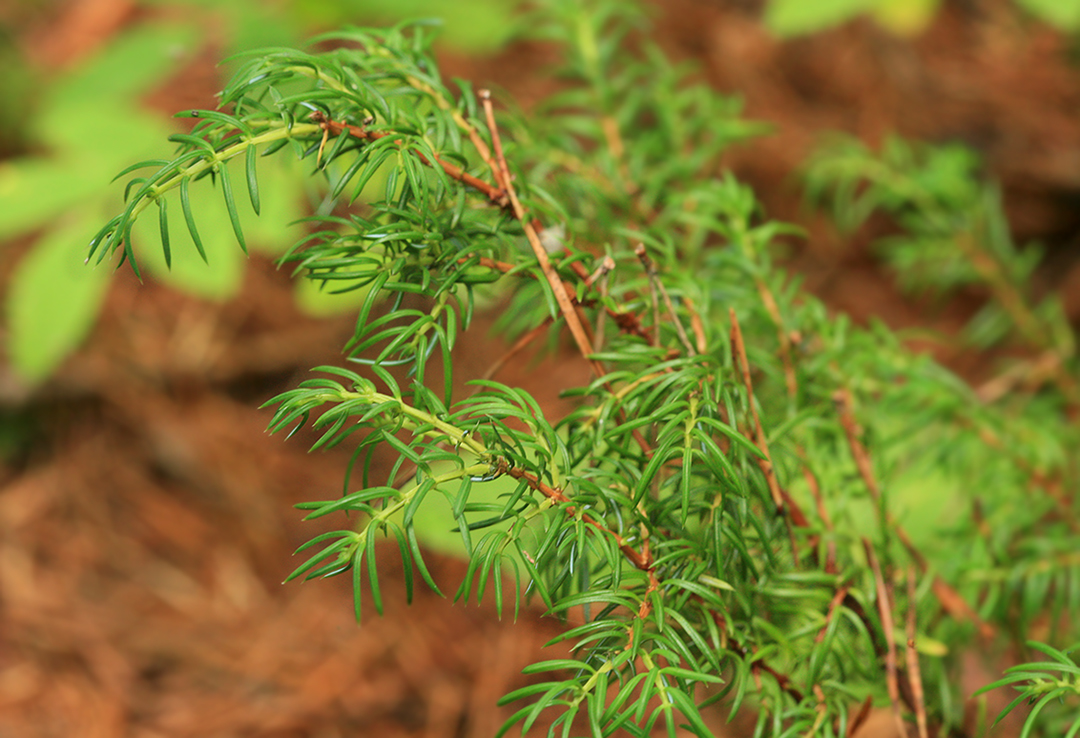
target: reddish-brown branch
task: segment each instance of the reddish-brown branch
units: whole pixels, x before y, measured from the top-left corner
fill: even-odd
[[[551,317],[549,316],[538,326],[525,334],[506,352],[495,361],[484,374],[484,379],[490,379],[494,377],[508,361],[523,350],[546,330],[553,322]]]
[[[649,573],[651,579],[655,577],[653,573],[654,565],[651,554],[640,552],[631,545],[619,534],[593,518],[587,514],[582,514],[581,519],[584,523],[613,538],[622,554],[638,569]],[[561,504],[572,503],[562,490],[550,486],[541,481],[534,475],[522,469],[510,466],[503,459],[499,471],[512,477],[526,482],[532,488],[554,502]],[[565,508],[567,514],[572,516],[576,514],[576,508],[571,504]]]
[[[659,293],[663,300],[677,331],[679,337],[689,356],[694,356],[696,352],[690,340],[675,311],[671,298],[659,277],[659,273],[655,263],[647,254],[644,244],[639,244],[635,249],[635,253],[646,272],[652,294],[654,307],[656,311],[656,294]],[[658,319],[654,336],[656,340],[659,336],[659,321]]]
[[[804,696],[801,690],[794,686],[793,681],[789,676],[777,670],[761,657],[751,664],[751,671],[757,679],[761,671],[770,675],[777,683],[779,687],[797,702],[802,702]],[[719,629],[723,632],[732,649],[743,658],[750,658],[753,654],[728,631],[726,619],[721,613],[710,610],[709,614]]]
[[[606,255],[594,274],[590,275],[585,281],[586,286],[593,287],[599,283],[600,300],[606,300],[608,293],[608,285],[610,274],[615,268],[616,264],[610,255]],[[594,333],[593,347],[595,352],[599,352],[603,348],[605,336],[605,326],[607,315],[607,310],[598,312],[596,320],[596,327]]]
[[[980,439],[991,448],[1008,455],[1011,461],[1022,471],[1030,477],[1032,484],[1041,489],[1053,500],[1059,509],[1059,519],[1067,525],[1075,532],[1080,532],[1080,522],[1074,513],[1072,496],[1064,488],[1060,478],[1046,476],[1035,468],[1030,462],[1016,454],[1003,440],[986,427],[978,426],[976,431]],[[972,427],[970,421],[962,420],[965,425]]]
[[[503,183],[513,216],[520,222],[538,263],[550,286],[569,330],[582,355],[591,365],[596,376],[603,376],[605,372],[597,362],[590,358],[592,351],[588,336],[578,316],[565,284],[552,265],[548,254],[531,219],[527,214],[508,175],[508,169],[505,159],[502,155],[501,141],[494,119],[490,95],[481,90],[480,97],[489,123],[498,170],[507,178]]]
[[[815,643],[821,643],[825,638],[829,625],[835,617],[836,612],[847,596],[848,592],[848,587],[845,585],[839,587],[830,603],[826,616],[826,621],[815,638]]]
[[[699,353],[706,354],[707,347],[707,343],[704,331],[704,324],[699,313],[697,311],[691,300],[684,296],[682,301],[690,314],[691,329],[695,337],[695,344]]]
[[[503,187],[495,187],[435,155],[434,163],[418,151],[417,156],[428,166],[439,166],[449,176],[483,193],[494,203],[511,211],[521,223],[542,270],[550,285],[569,328],[582,354],[589,362],[596,376],[603,376],[605,370],[591,358],[591,341],[575,306],[576,300],[571,298],[572,290],[568,289],[551,264],[538,236],[541,225],[534,219],[528,219],[512,185],[491,108],[490,95],[481,94],[491,131],[495,153],[494,160],[484,146],[482,153]],[[310,117],[321,126],[325,134],[333,133],[338,136],[344,133],[363,140],[377,140],[394,134],[386,132],[370,131],[362,127],[331,120],[320,112],[315,112]],[[604,308],[622,330],[643,336],[647,334],[636,315]],[[480,264],[506,272],[514,266],[481,257]],[[647,455],[651,456],[651,449],[639,429],[634,429],[633,438]],[[586,280],[589,274],[581,264],[574,262],[570,265],[579,277]]]
[[[809,521],[799,506],[780,486],[776,476],[763,427],[754,400],[754,396],[749,364],[741,331],[734,309],[728,309],[731,322],[731,338],[733,358],[740,372],[746,391],[754,426],[752,430],[753,441],[764,457],[755,459],[765,477],[778,514],[784,514],[789,523],[799,527],[809,527]],[[794,537],[792,541],[794,547]]]
[[[759,276],[755,281],[757,289],[764,305],[775,325],[777,332],[779,344],[779,352],[784,369],[786,387],[790,398],[794,400],[797,393],[797,382],[792,355],[790,338],[785,330],[779,306],[772,292],[764,281]]]
[[[421,152],[416,152],[419,159],[427,166],[438,166],[450,177],[478,191],[499,207],[514,212],[513,205],[504,186],[509,184],[508,178],[502,186],[494,186],[436,155],[433,163]],[[326,135],[347,133],[358,139],[372,141],[395,135],[389,132],[376,131],[330,119],[320,112],[315,112],[309,117],[320,126]],[[622,331],[647,338],[648,334],[637,315],[607,308],[608,312]],[[471,130],[470,137],[475,138],[474,143],[479,143],[478,150],[498,178],[509,177],[504,158],[501,163],[495,161],[481,140]],[[581,280],[588,280],[588,270],[576,260],[568,265]],[[514,267],[505,263],[482,259],[481,263],[506,272]],[[538,220],[522,221],[522,227],[531,228],[534,234],[544,230]],[[501,155],[501,142],[499,142],[496,155]],[[497,132],[493,129],[494,140],[498,141]],[[563,293],[573,293],[564,286]]]
[[[849,722],[845,738],[853,738],[858,731],[869,717],[873,704],[872,695],[868,695],[862,704],[859,710],[854,717]]]
[[[853,414],[850,393],[845,389],[840,389],[833,397],[847,441],[857,468],[873,500],[880,503],[881,493],[872,469],[872,465],[868,452],[859,439],[860,431]],[[954,588],[936,575],[930,586],[945,610],[956,619],[969,621],[975,624],[984,638],[991,639],[996,633],[995,628],[980,617]],[[883,524],[889,529],[893,530],[918,567],[920,573],[927,573],[928,561],[915,546],[907,533],[886,509]]]
[[[908,735],[902,716],[898,671],[897,653],[890,599],[882,571],[869,539],[863,538],[863,545],[874,575],[877,594],[878,608],[887,648],[885,657],[886,683],[899,735]]]
[[[649,582],[636,614],[637,619],[645,619],[651,612],[650,595],[659,589],[660,583],[655,571],[655,564],[646,539],[640,551],[627,542],[620,534],[583,512],[580,516],[581,521],[613,539],[621,553],[636,568],[646,573]],[[577,509],[563,491],[546,484],[527,471],[510,466],[504,459],[500,459],[500,472],[523,481],[531,488],[538,491],[551,501],[564,505],[567,516],[577,516]],[[633,644],[633,628],[628,625],[628,648]]]
[[[914,567],[909,567],[907,578],[907,590],[909,602],[906,629],[906,660],[908,677],[914,704],[919,738],[928,738],[927,719],[923,686],[921,678],[921,672],[916,645],[916,586],[915,582],[916,574]]]
[[[432,162],[426,155],[416,152],[418,158],[427,166],[439,166],[448,176],[477,190],[501,207],[508,207],[509,203],[506,192],[466,172],[462,169],[435,154]],[[396,135],[389,132],[367,130],[362,127],[336,121],[328,118],[320,112],[313,112],[310,117],[325,131],[338,136],[345,132],[356,138],[371,141]]]
[[[483,89],[477,92],[482,102],[488,127],[492,137],[492,144],[494,151],[494,157],[489,159],[488,163],[491,168],[496,181],[505,190],[509,188],[511,178],[503,151],[500,137],[497,132],[497,127],[491,102],[491,96],[489,90]]]
[[[833,533],[833,524],[827,510],[816,475],[810,469],[802,448],[797,449],[803,464],[802,471],[815,503],[817,512],[823,523],[827,532]],[[826,572],[835,574],[838,570],[837,561],[837,548],[835,540],[831,538],[826,545],[826,558],[824,568]]]
[[[784,511],[784,500],[773,467],[764,431],[755,403],[749,364],[740,326],[733,307],[728,309],[731,322],[731,341],[733,358],[742,378],[747,395],[747,400],[754,426],[751,433],[755,445],[764,457],[755,459],[764,475],[777,512],[781,515]]]
[[[512,271],[516,268],[513,264],[492,259],[488,257],[480,257],[475,261],[476,265],[493,269],[502,273],[506,274]],[[463,265],[471,261],[472,257],[462,257],[457,260],[458,264]]]
[[[1000,262],[989,250],[982,248],[975,237],[968,233],[956,237],[955,242],[977,272],[984,280],[999,304],[1011,319],[1022,339],[1037,349],[1046,349],[1056,354],[1058,360],[1050,364],[1048,377],[1053,380],[1066,399],[1069,413],[1075,413],[1080,405],[1080,389],[1075,378],[1069,371],[1065,361],[1072,356],[1072,349],[1061,345],[1056,338],[1053,327],[1039,316],[1022,293],[1012,281]]]

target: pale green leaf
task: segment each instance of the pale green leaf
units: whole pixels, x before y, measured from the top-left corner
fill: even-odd
[[[0,238],[5,238],[40,227],[81,200],[101,190],[106,177],[71,176],[71,161],[64,164],[51,160],[27,158],[0,163]],[[78,173],[79,168],[76,162],[74,169]]]
[[[1018,4],[1042,20],[1063,30],[1072,31],[1080,30],[1080,0],[1017,0]]]
[[[6,301],[8,328],[8,352],[14,369],[27,380],[39,381],[48,376],[84,339],[95,321],[108,286],[113,267],[108,261],[96,266],[84,264],[86,243],[100,217],[95,209],[88,212],[79,211],[39,241],[16,267]]]
[[[925,30],[932,21],[940,6],[940,0],[879,0],[873,11],[873,16],[877,23],[895,34],[905,36],[913,36]]]
[[[877,4],[876,0],[771,0],[765,11],[765,23],[770,30],[782,37],[794,36],[822,31],[839,25],[872,8]]]
[[[112,39],[101,52],[56,82],[48,91],[47,105],[60,107],[79,106],[89,103],[107,107],[119,100],[130,100],[148,91],[161,82],[195,51],[198,34],[193,25],[173,22],[139,26]]]

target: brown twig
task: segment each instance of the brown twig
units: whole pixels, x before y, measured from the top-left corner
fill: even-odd
[[[1069,492],[1064,489],[1060,478],[1049,477],[1039,471],[1028,461],[1019,455],[1004,441],[985,426],[977,426],[967,419],[960,419],[964,425],[975,430],[981,440],[991,448],[1008,455],[1011,461],[1022,471],[1030,477],[1033,484],[1043,490],[1059,506],[1061,515],[1060,519],[1075,532],[1080,532],[1080,524],[1073,511],[1073,499]]]
[[[857,468],[873,500],[881,506],[881,492],[874,475],[869,454],[859,439],[860,431],[853,414],[850,393],[844,388],[835,393],[833,397],[847,441]],[[996,629],[981,618],[956,590],[938,576],[933,576],[932,589],[945,610],[958,620],[967,620],[975,624],[984,638],[991,639],[996,633]],[[887,510],[883,510],[884,526],[893,531],[918,567],[920,573],[926,573],[929,567],[927,560],[917,548],[907,533]]]
[[[912,693],[918,730],[919,738],[928,738],[927,720],[924,691],[921,679],[921,673],[918,654],[916,648],[916,586],[915,582],[916,574],[914,567],[908,567],[907,585],[909,604],[908,609],[906,633],[906,661],[908,678]]]
[[[572,336],[581,353],[589,362],[598,377],[604,374],[602,367],[590,357],[592,350],[588,336],[578,316],[564,283],[551,264],[548,254],[533,223],[528,217],[508,176],[508,168],[502,153],[501,142],[492,112],[490,95],[484,95],[481,90],[481,100],[490,121],[490,131],[498,167],[508,179],[504,182],[504,190],[510,204],[511,211],[521,224],[523,229],[541,269],[547,279]]]
[[[466,172],[459,167],[443,159],[435,153],[433,162],[420,152],[416,152],[417,157],[426,165],[439,167],[450,177],[477,190],[486,196],[492,202],[501,207],[508,207],[509,203],[506,192]],[[310,115],[311,120],[319,124],[326,134],[332,133],[336,135],[347,133],[356,138],[372,141],[396,135],[390,132],[372,131],[362,127],[344,123],[327,118],[323,113],[316,111]]]
[[[589,363],[596,377],[603,376],[605,370],[589,356],[592,352],[590,338],[565,285],[552,266],[538,235],[540,225],[534,220],[529,220],[509,179],[508,168],[502,153],[501,142],[491,113],[491,132],[498,160],[494,164],[493,172],[497,170],[506,188],[495,187],[435,155],[434,163],[417,151],[418,158],[428,166],[439,166],[449,176],[483,193],[495,204],[509,209],[520,222],[543,272],[548,281],[579,350]],[[317,110],[310,118],[320,124],[326,137],[332,132],[337,135],[344,133],[363,140],[375,140],[393,135],[386,132],[370,131],[362,127],[331,120]],[[636,315],[608,310],[621,329],[642,336],[648,336]],[[634,429],[632,435],[645,454],[651,457],[653,451],[639,429]],[[504,271],[514,268],[504,263],[481,259],[480,263]],[[585,279],[588,275],[583,266],[574,261],[571,266],[579,277]],[[484,145],[478,147],[487,162],[492,160]],[[491,108],[490,95],[482,96],[486,111]]]
[[[589,276],[585,283],[588,287],[599,283],[600,298],[602,302],[608,297],[608,285],[610,274],[616,266],[614,261],[610,255],[606,255],[594,274]],[[594,334],[593,348],[595,352],[599,352],[603,347],[604,341],[604,331],[607,314],[607,309],[598,312],[596,327]]]
[[[539,236],[538,222],[529,218],[509,177],[507,164],[502,153],[501,140],[495,123],[490,94],[481,94],[481,99],[489,124],[499,171],[507,178],[504,184],[511,211],[521,224],[540,267],[552,290],[562,315],[581,354],[588,362],[596,377],[603,377],[605,372],[601,364],[591,358],[592,350],[591,339],[565,284],[552,265],[547,252]],[[633,436],[646,455],[651,457],[652,450],[639,429],[634,429]],[[576,266],[582,271],[581,264]]]
[[[835,616],[836,612],[847,596],[848,592],[848,587],[843,585],[838,588],[833,597],[827,611],[825,624],[822,627],[815,638],[815,643],[821,643],[825,638],[829,625]]]
[[[512,211],[512,205],[506,191],[501,187],[492,185],[474,176],[436,155],[434,163],[417,151],[417,156],[427,166],[438,166],[450,177],[478,191],[499,207]],[[370,131],[363,127],[344,123],[327,118],[323,113],[316,111],[309,116],[324,130],[324,137],[319,150],[325,145],[326,138],[332,133],[336,135],[347,133],[356,138],[372,141],[394,135],[388,132]],[[649,335],[636,314],[607,309],[608,314],[615,320],[620,330],[647,339]],[[473,128],[469,126],[468,133],[481,156],[492,168],[493,173],[498,172],[500,177],[504,166],[494,162],[486,145]],[[586,280],[590,274],[578,261],[572,261],[569,266],[580,279]],[[482,259],[481,263],[506,272],[514,267],[503,263]],[[542,228],[538,221],[533,220],[530,224],[535,236]]]
[[[704,325],[700,315],[690,299],[684,296],[682,301],[690,315],[690,325],[695,337],[695,344],[699,353],[705,354],[707,350],[707,343],[704,331]]]
[[[1012,321],[1025,341],[1035,348],[1049,350],[1057,355],[1058,361],[1052,367],[1052,378],[1073,409],[1080,405],[1080,389],[1075,378],[1067,370],[1064,361],[1072,355],[1069,347],[1062,347],[1056,338],[1053,330],[1029,305],[1023,294],[1012,281],[996,257],[980,246],[976,237],[966,232],[955,239],[959,249],[968,259],[975,270],[986,282],[994,297]]]
[[[694,356],[696,352],[675,310],[671,299],[659,276],[658,270],[655,263],[647,254],[644,244],[639,243],[635,248],[635,254],[642,263],[649,281],[656,321],[655,326],[655,340],[659,341],[659,326],[658,307],[656,303],[656,294],[660,294],[675,326],[679,337],[689,356]]]
[[[508,361],[523,350],[546,330],[553,321],[549,315],[542,323],[519,338],[514,345],[494,362],[483,375],[483,379],[490,379],[496,375]]]
[[[503,262],[486,257],[478,257],[476,264],[482,266],[493,269],[506,274],[514,270],[516,266],[507,262]],[[471,261],[472,257],[462,257],[457,260],[458,265],[463,265]]]
[[[834,529],[833,524],[826,508],[817,477],[809,468],[804,450],[800,447],[797,451],[803,463],[802,470],[811,494],[815,501],[816,510],[824,525],[827,532],[832,533]],[[827,573],[837,573],[837,548],[835,540],[830,538],[826,547],[826,559],[824,568]]]
[[[476,92],[482,103],[486,120],[492,139],[492,144],[494,151],[494,157],[486,159],[499,186],[505,190],[509,187],[511,176],[503,152],[501,140],[497,132],[497,125],[495,120],[490,91],[486,89],[482,89]]]
[[[504,459],[500,459],[497,467],[497,471],[524,482],[531,488],[539,492],[552,501],[559,504],[569,504],[565,509],[568,515],[573,516],[577,513],[577,508],[571,504],[571,500],[562,490],[548,485],[526,470],[512,466]],[[582,522],[613,538],[619,549],[630,562],[638,569],[652,574],[654,567],[651,555],[644,554],[636,550],[618,533],[599,522],[584,512],[581,516]]]
[[[887,648],[885,657],[886,683],[899,736],[907,736],[906,727],[902,716],[900,691],[899,687],[897,654],[890,600],[881,568],[869,539],[863,537],[862,541],[869,562],[873,571],[877,593],[878,608]]]
[[[863,725],[870,715],[873,702],[872,695],[868,695],[853,719],[848,724],[848,728],[846,732],[845,738],[853,738],[858,730]]]
[[[1015,364],[999,375],[985,382],[974,390],[983,403],[993,403],[1020,388],[1033,392],[1049,381],[1053,381],[1061,366],[1061,357],[1056,351],[1047,350],[1035,358]]]
[[[634,567],[646,573],[648,580],[648,585],[635,616],[639,619],[647,618],[652,610],[650,595],[660,589],[660,583],[655,571],[655,563],[649,547],[647,538],[643,536],[642,548],[639,552],[618,533],[586,513],[580,513],[580,519],[583,523],[612,538],[623,555]],[[499,459],[498,471],[511,477],[524,481],[529,487],[539,492],[554,503],[566,505],[565,510],[566,514],[572,517],[579,514],[576,508],[562,490],[550,486],[541,481],[534,475],[526,471],[509,465],[505,459]],[[627,625],[628,640],[626,648],[632,647],[634,627]]]
[[[786,388],[790,399],[794,400],[797,394],[797,380],[792,356],[790,335],[785,331],[783,321],[779,306],[772,292],[761,278],[757,277],[755,281],[759,295],[776,328],[779,344],[779,352],[784,370]]]
[[[765,672],[774,678],[780,688],[790,696],[796,703],[801,702],[804,698],[802,691],[795,687],[792,679],[787,675],[777,670],[762,658],[757,658],[751,666],[751,670],[757,680],[760,672]],[[728,630],[726,618],[720,613],[710,610],[709,614],[723,634],[732,649],[743,658],[749,658],[753,653],[734,637]]]
[[[753,440],[763,457],[755,459],[765,478],[778,514],[783,514],[785,507],[785,501],[775,474],[764,431],[755,403],[749,364],[741,331],[737,317],[733,308],[728,308],[731,322],[731,341],[733,358],[740,372],[747,395],[747,399],[754,425],[752,432]]]

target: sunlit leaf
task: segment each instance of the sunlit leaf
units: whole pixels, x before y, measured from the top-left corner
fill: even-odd
[[[16,269],[5,301],[9,327],[8,350],[13,366],[19,374],[31,381],[42,380],[85,339],[96,320],[113,270],[108,262],[92,267],[84,264],[86,241],[98,218],[97,211],[77,211],[38,241]]]
[[[770,0],[767,6],[764,19],[769,29],[781,36],[794,36],[818,32],[839,25],[852,19],[872,8],[877,4],[877,0]]]

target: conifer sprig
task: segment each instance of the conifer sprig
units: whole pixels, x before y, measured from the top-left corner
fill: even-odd
[[[529,597],[566,622],[571,657],[535,663],[535,681],[504,698],[524,702],[499,733],[545,724],[563,733],[648,735],[656,728],[711,736],[710,702],[757,712],[755,736],[852,736],[876,700],[923,735],[959,729],[965,695],[956,694],[958,656],[969,643],[1022,633],[1047,607],[1076,609],[1080,564],[1069,552],[1076,539],[1053,487],[1075,490],[1074,436],[1038,432],[1052,406],[999,407],[880,327],[862,329],[828,312],[771,261],[774,244],[796,230],[765,219],[752,192],[722,168],[726,148],[761,129],[738,118],[738,104],[694,82],[642,36],[642,18],[620,1],[551,2],[533,16],[529,28],[566,48],[565,89],[530,114],[499,114],[491,95],[442,82],[426,25],[346,31],[317,39],[317,51],[273,49],[250,55],[221,95],[221,110],[192,112],[193,131],[175,136],[176,155],[130,167],[126,207],[91,242],[96,259],[118,251],[134,265],[131,225],[154,203],[167,259],[179,253],[169,230],[166,201],[176,196],[194,247],[202,253],[190,187],[219,185],[238,243],[245,246],[236,187],[259,212],[258,158],[289,153],[308,164],[319,202],[283,262],[330,291],[360,290],[364,297],[344,355],[354,368],[330,367],[273,400],[272,432],[311,426],[317,449],[346,443],[354,449],[341,497],[301,505],[312,518],[344,518],[343,528],[313,537],[291,579],[351,574],[358,620],[368,600],[381,612],[382,538],[396,543],[411,598],[414,573],[439,592],[426,564],[416,513],[429,505],[443,505],[470,559],[457,598],[492,596],[499,611],[512,596],[516,612]],[[497,382],[497,372],[464,376],[458,339],[480,304],[500,305],[499,332],[519,350],[542,338],[572,341],[593,370],[587,386],[562,388],[575,405],[565,417],[551,417],[526,390]],[[875,191],[885,205],[909,196],[911,212],[932,212],[933,228],[946,227],[965,200],[923,195],[913,186]],[[911,481],[913,469],[938,485],[931,493]],[[1067,696],[1061,678],[1048,694]],[[1077,638],[1073,623],[1059,635]]]

